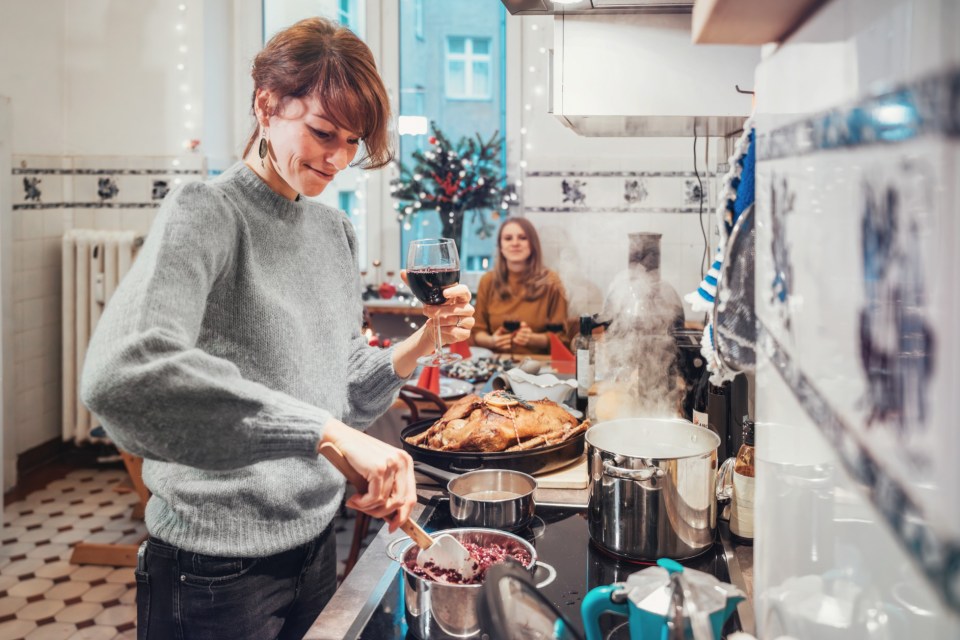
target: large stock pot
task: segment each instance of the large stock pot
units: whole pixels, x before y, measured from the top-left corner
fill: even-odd
[[[665,557],[679,560],[695,556],[707,550],[715,540],[717,511],[717,450],[720,443],[719,437],[709,430],[683,420],[633,418],[597,423],[586,432],[589,473],[588,525],[591,539],[605,550],[628,559],[653,561]]]

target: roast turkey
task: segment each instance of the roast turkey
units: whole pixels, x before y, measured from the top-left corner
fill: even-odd
[[[406,439],[410,444],[441,451],[486,452],[518,451],[562,442],[586,430],[590,421],[580,422],[561,406],[549,400],[523,401],[503,392],[498,391],[486,394],[483,398],[476,395],[467,395],[450,406],[446,413],[435,424],[425,431]]]

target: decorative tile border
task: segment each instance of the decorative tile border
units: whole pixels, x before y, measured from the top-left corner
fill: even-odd
[[[160,208],[161,201],[151,202],[111,202],[69,202],[47,203],[26,203],[16,204],[12,206],[12,210],[35,210],[58,209],[69,209],[73,208],[82,209],[141,209]]]
[[[639,177],[672,178],[682,177],[687,178],[696,178],[696,173],[692,171],[529,171],[524,174],[528,177]],[[717,177],[717,173],[704,171],[699,173],[701,178],[708,178]]]
[[[704,213],[712,209],[711,195],[716,173],[701,173],[698,181],[695,171],[636,170],[579,171],[538,170],[526,172],[523,177],[524,181],[523,211],[530,212],[572,213],[576,212],[676,214],[700,213],[701,201]]]
[[[12,209],[18,211],[70,209],[156,209],[170,190],[180,182],[201,180],[206,177],[204,168],[196,166],[198,158],[118,157],[104,157],[66,156],[62,157],[42,156],[21,156],[17,167],[10,169],[14,199]],[[57,167],[58,164],[73,164],[72,168]],[[192,166],[179,166],[182,162]]]
[[[585,205],[581,206],[527,206],[523,207],[524,212],[568,213],[579,212],[620,213],[649,213],[653,214],[662,213],[699,214],[699,207],[652,207],[632,206],[610,207],[592,207]],[[709,213],[709,205],[705,199],[704,206],[704,213]]]
[[[923,573],[948,606],[960,613],[960,545],[955,541],[941,539],[925,519],[921,510],[894,478],[888,475],[868,449],[860,443],[854,431],[832,407],[763,323],[759,321],[758,346],[764,352],[808,416],[834,448],[842,464],[852,478],[862,486],[869,499],[882,515],[905,550],[912,556]]]
[[[960,68],[955,68],[886,90],[877,92],[855,103],[835,108],[759,135],[757,139],[758,160],[766,161],[799,156],[836,149],[848,149],[873,145],[898,143],[928,134],[933,134],[953,138],[960,137]]]
[[[69,169],[47,168],[15,168],[10,172],[14,175],[202,175],[206,173],[199,169]]]

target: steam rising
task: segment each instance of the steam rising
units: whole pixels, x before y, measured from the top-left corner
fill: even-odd
[[[612,321],[598,345],[596,367],[598,390],[597,419],[602,420],[633,417],[652,417],[673,418],[679,415],[685,387],[679,372],[677,344],[672,331],[683,327],[684,314],[679,296],[671,286],[659,278],[659,234],[631,234],[630,267],[616,275],[608,290],[601,319]]]

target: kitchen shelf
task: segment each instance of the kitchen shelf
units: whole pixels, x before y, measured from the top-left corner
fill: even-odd
[[[692,23],[693,41],[698,44],[761,44],[783,41],[827,0],[696,0],[693,8]]]

